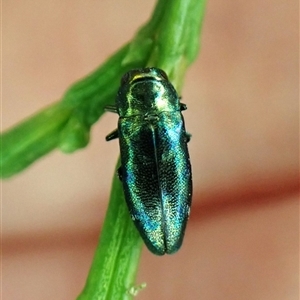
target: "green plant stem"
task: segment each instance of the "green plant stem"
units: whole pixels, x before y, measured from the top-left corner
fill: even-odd
[[[71,114],[71,110],[63,105],[59,102],[54,104],[27,120],[21,123],[5,133],[1,137],[1,159],[0,163],[1,171],[1,177],[4,178],[9,177],[21,171],[33,162],[51,151],[56,147],[59,140],[59,136],[67,121]]]
[[[142,247],[142,241],[131,219],[123,196],[122,185],[119,179],[115,176],[113,182],[111,195],[108,209],[102,231],[100,239],[88,277],[86,284],[82,292],[77,299],[82,300],[119,299],[131,299],[133,294],[129,291],[135,290],[134,286],[137,270]]]

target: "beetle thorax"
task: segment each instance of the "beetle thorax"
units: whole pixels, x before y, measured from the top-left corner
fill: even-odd
[[[173,87],[164,81],[156,80],[152,80],[148,79],[150,80],[141,81],[127,87],[125,91],[124,90],[119,93],[118,105],[119,107],[119,113],[121,117],[127,117],[139,115],[157,115],[163,112],[170,112],[179,110],[179,100],[177,96],[176,92],[174,93]]]

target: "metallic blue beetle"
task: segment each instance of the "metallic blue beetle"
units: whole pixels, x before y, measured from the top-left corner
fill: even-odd
[[[191,168],[187,144],[189,137],[185,130],[184,120],[181,111],[186,109],[186,105],[182,104],[174,88],[163,71],[156,68],[133,69],[123,76],[116,100],[116,106],[109,106],[105,109],[119,114],[118,128],[105,137],[107,141],[119,138],[121,157],[121,166],[119,170],[119,176],[122,181],[126,200],[131,217],[149,250],[157,255],[171,254],[179,250],[182,242],[190,210],[192,191],[192,181]]]

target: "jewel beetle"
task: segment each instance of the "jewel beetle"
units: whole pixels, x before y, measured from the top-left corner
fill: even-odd
[[[186,109],[186,105],[181,103],[176,91],[163,70],[152,67],[131,70],[122,77],[120,86],[117,94],[115,106],[107,106],[106,110],[119,114],[118,128],[106,136],[107,141],[119,138],[121,161],[121,166],[118,171],[123,186],[125,198],[131,217],[135,225],[149,250],[157,255],[170,254],[175,253],[181,246],[190,210],[192,191],[192,177],[190,160],[187,145],[189,138],[181,111]]]

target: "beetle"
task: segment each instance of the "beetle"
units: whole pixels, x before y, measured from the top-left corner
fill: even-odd
[[[172,254],[179,250],[182,243],[186,226],[190,211],[192,192],[192,177],[190,160],[187,146],[190,136],[186,131],[183,117],[181,111],[186,110],[186,105],[181,103],[176,91],[163,70],[152,67],[131,70],[122,77],[115,104],[106,107],[107,111],[118,113],[118,128],[106,136],[107,141],[119,138],[121,166],[118,170],[119,177],[122,181],[125,199],[132,219],[135,225],[149,250],[156,255]]]

